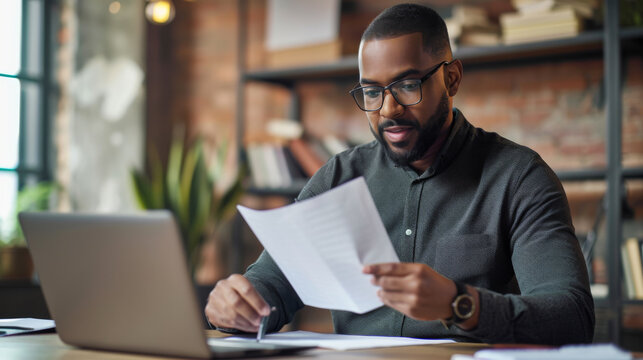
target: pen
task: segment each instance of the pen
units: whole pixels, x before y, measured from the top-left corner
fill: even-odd
[[[266,332],[266,329],[268,321],[270,314],[262,317],[257,334],[256,342],[257,341],[258,342],[262,340]],[[276,310],[276,307],[272,306],[270,310],[271,313]]]
[[[18,326],[0,326],[0,329],[20,330],[34,330],[34,328]]]

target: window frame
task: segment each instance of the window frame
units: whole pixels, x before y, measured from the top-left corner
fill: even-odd
[[[35,175],[39,181],[52,179],[50,155],[50,148],[50,98],[52,94],[51,83],[51,39],[47,29],[51,29],[51,14],[54,1],[46,0],[22,0],[21,29],[21,69],[16,75],[0,73],[0,77],[17,79],[21,82],[20,96],[19,137],[18,164],[16,168],[4,168],[0,167],[0,171],[18,173],[18,189],[22,188],[26,182],[29,175]],[[37,86],[38,90],[39,115],[38,124],[40,128],[38,136],[40,142],[37,166],[25,166],[26,142],[26,115],[25,108],[27,104],[25,100],[26,93],[22,83],[27,83]],[[31,2],[40,2],[42,7],[41,20],[42,26],[39,36],[39,47],[42,58],[39,75],[29,75],[24,72],[29,55],[27,52],[29,8],[27,4]]]
[[[49,181],[53,179],[51,154],[53,149],[51,135],[51,120],[53,116],[51,111],[52,96],[57,94],[52,84],[52,69],[51,62],[53,49],[52,45],[54,36],[53,17],[54,9],[58,4],[59,0],[21,0],[21,5],[20,68],[17,74],[0,73],[1,78],[17,79],[20,83],[19,106],[18,162],[15,168],[8,168],[0,167],[0,173],[16,173],[17,183],[16,193],[10,196],[17,196],[18,192],[28,184],[36,182]],[[38,129],[35,129],[38,141],[35,157],[35,165],[26,165],[27,157],[27,102],[27,90],[24,84],[29,84],[37,88],[37,96],[34,100],[38,103],[37,123]],[[29,34],[30,8],[29,4],[40,3],[40,14],[32,15],[40,17],[36,21],[42,25],[36,34]],[[41,61],[36,75],[28,74],[28,61],[31,56],[41,56]],[[28,53],[30,36],[36,36],[38,53],[34,54]]]

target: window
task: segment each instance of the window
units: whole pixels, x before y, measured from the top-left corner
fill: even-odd
[[[56,2],[51,0],[12,0],[0,2],[0,235],[5,235],[12,231],[14,226],[12,219],[18,190],[24,186],[52,178],[49,164],[50,151],[49,129],[50,113],[49,108],[51,101],[49,61],[54,33],[51,29],[52,10]]]

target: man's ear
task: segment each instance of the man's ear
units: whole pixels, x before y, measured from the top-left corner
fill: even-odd
[[[457,94],[462,77],[463,71],[462,62],[458,59],[454,59],[450,64],[445,66],[446,68],[445,84],[447,89],[448,96],[452,97]]]

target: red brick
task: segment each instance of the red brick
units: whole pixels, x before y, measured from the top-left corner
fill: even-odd
[[[643,157],[643,138],[639,138],[628,141],[623,141],[622,147],[623,151],[623,153],[638,154]]]
[[[551,81],[547,84],[548,88],[558,91],[565,91],[574,90],[581,91],[586,89],[588,85],[587,81],[584,77],[580,76],[571,76],[569,77],[565,77],[561,78]]]
[[[510,115],[506,112],[500,112],[498,113],[475,113],[467,115],[469,121],[474,125],[482,128],[488,131],[499,131],[504,128],[508,125],[510,121]]]
[[[520,124],[527,130],[536,128],[540,128],[543,124],[551,115],[551,111],[548,109],[535,109],[537,110],[526,111],[519,115]]]

